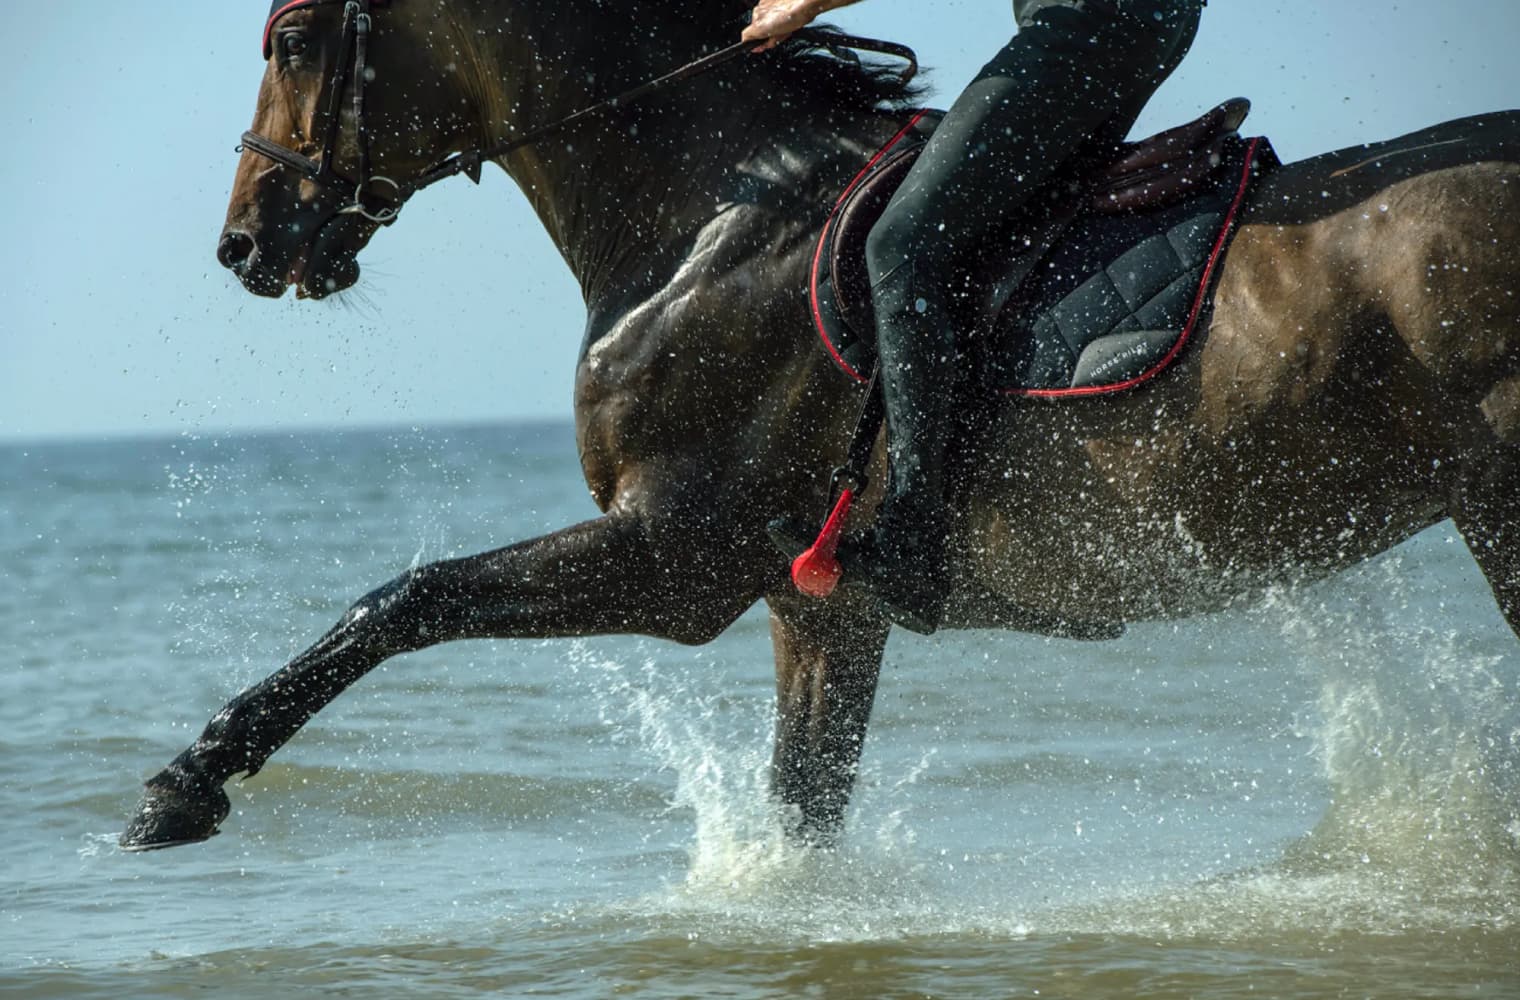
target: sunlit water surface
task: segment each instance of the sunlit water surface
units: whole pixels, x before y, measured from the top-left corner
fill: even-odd
[[[892,639],[846,842],[832,854],[789,847],[765,798],[773,686],[763,608],[700,650],[640,639],[454,644],[390,661],[325,710],[254,779],[230,786],[234,808],[222,835],[202,845],[148,854],[121,853],[114,842],[144,779],[184,746],[228,696],[273,670],[327,627],[355,597],[415,562],[494,547],[591,516],[568,426],[230,437],[0,448],[0,632],[11,652],[0,691],[0,993],[27,996],[277,996],[302,992],[416,996],[526,995],[676,997],[1520,997],[1520,677],[1514,643],[1461,543],[1443,526],[1350,575],[1248,609],[1183,623],[1138,625],[1120,642],[1089,645],[994,633]]]

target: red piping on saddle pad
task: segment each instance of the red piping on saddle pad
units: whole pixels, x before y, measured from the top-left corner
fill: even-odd
[[[1037,398],[1058,398],[1111,393],[1133,387],[1151,378],[1169,366],[1187,343],[1200,315],[1213,279],[1214,271],[1232,231],[1236,216],[1246,194],[1260,138],[1249,139],[1239,186],[1209,257],[1186,324],[1174,345],[1156,364],[1141,374],[1121,382],[1100,386],[1088,386],[1060,389],[1004,389],[1001,394]]]
[[[906,125],[883,146],[852,179],[838,198],[820,233],[811,268],[809,287],[811,308],[816,330],[826,350],[839,367],[859,383],[866,383],[867,377],[854,370],[836,351],[827,334],[818,297],[819,271],[831,223],[849,197],[863,180],[891,149],[911,131],[927,113],[927,109],[920,109]]]

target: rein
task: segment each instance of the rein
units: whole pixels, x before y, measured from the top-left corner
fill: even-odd
[[[338,193],[345,203],[336,214],[356,214],[384,226],[393,222],[408,199],[420,190],[460,173],[479,183],[483,164],[573,127],[589,119],[621,110],[649,95],[712,70],[734,60],[753,47],[754,43],[739,41],[622,92],[492,146],[451,155],[413,179],[400,181],[371,172],[368,135],[365,125],[364,85],[366,76],[372,0],[346,0],[338,59],[327,89],[327,119],[320,160],[308,157],[251,130],[243,133],[237,152],[249,150],[291,169],[313,183]],[[896,43],[815,29],[803,29],[791,36],[837,53],[843,50],[867,51],[896,57],[907,63],[899,75],[904,83],[915,77],[919,66],[913,49]],[[343,91],[350,77],[353,82],[353,108],[359,154],[358,180],[350,180],[334,171]],[[278,15],[298,6],[314,6],[339,0],[299,0],[277,8],[266,26],[266,40]],[[390,191],[381,204],[368,199],[381,197],[370,189],[376,184],[384,184]]]

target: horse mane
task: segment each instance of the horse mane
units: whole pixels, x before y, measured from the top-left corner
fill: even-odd
[[[737,74],[750,80],[763,76],[768,100],[792,111],[839,110],[847,112],[894,111],[914,106],[927,88],[917,79],[903,79],[901,64],[862,58],[858,52],[826,40],[843,34],[831,25],[815,25],[811,40],[792,39],[767,52],[732,62],[723,75]],[[729,6],[725,13],[720,4],[690,3],[685,0],[589,0],[605,17],[615,18],[606,34],[634,36],[634,25],[654,22],[667,30],[649,35],[654,65],[668,71],[704,53],[716,51],[736,42],[746,23],[754,0],[721,0]],[[508,121],[511,116],[476,24],[453,16],[446,21],[461,64],[464,85],[486,121]],[[628,87],[647,79],[647,70],[608,82],[612,89]]]
[[[856,51],[822,41],[789,40],[775,49],[762,68],[788,99],[807,104],[831,106],[854,111],[877,110],[898,110],[915,105],[926,88],[917,78],[903,79],[901,65],[863,59]],[[826,35],[838,36],[843,34],[831,25],[815,26]]]
[[[741,70],[764,74],[775,90],[774,97],[795,108],[835,108],[847,111],[898,110],[914,105],[927,88],[920,81],[901,79],[901,64],[862,58],[858,53],[838,44],[792,39],[755,58],[740,61]],[[730,0],[693,4],[680,0],[673,9],[669,0],[653,0],[665,17],[682,23],[697,36],[700,51],[715,51],[736,41],[746,24],[755,0]],[[839,37],[845,34],[830,24],[809,25],[814,34]]]

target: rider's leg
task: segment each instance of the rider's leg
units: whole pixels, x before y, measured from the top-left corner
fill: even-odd
[[[925,633],[936,629],[946,596],[944,470],[958,364],[951,284],[998,233],[999,219],[1008,216],[1082,144],[1096,136],[1122,138],[1140,108],[1185,54],[1195,32],[1203,0],[1086,0],[1082,6],[1047,6],[992,60],[953,105],[872,232],[867,245],[887,419],[890,466],[887,496],[877,521],[874,543],[858,560],[859,574],[899,624]]]

